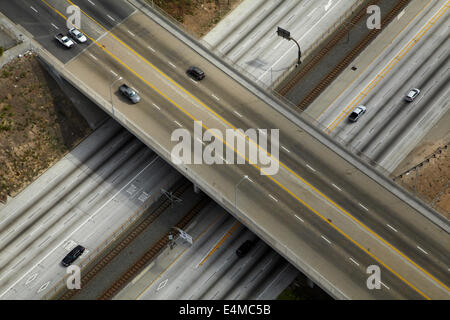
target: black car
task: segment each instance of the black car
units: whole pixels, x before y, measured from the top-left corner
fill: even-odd
[[[138,103],[140,101],[140,97],[136,92],[135,90],[125,84],[123,84],[119,87],[119,91],[126,97],[134,103]]]
[[[194,78],[195,79],[199,81],[205,78],[205,74],[200,68],[193,66],[192,66],[187,70],[187,74]]]
[[[64,258],[61,263],[64,267],[67,267],[71,265],[78,257],[82,255],[85,250],[84,246],[78,245],[68,253]]]
[[[238,257],[242,257],[250,251],[254,245],[254,242],[250,240],[246,240],[236,251],[236,253]]]

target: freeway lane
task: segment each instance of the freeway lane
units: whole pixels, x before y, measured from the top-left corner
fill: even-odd
[[[304,178],[319,189],[324,194],[336,194],[333,199],[359,219],[378,233],[384,233],[387,240],[403,251],[412,252],[417,256],[417,262],[431,272],[445,279],[447,275],[447,248],[445,243],[429,239],[429,235],[425,231],[421,222],[415,224],[410,221],[410,214],[406,217],[397,217],[392,209],[379,203],[378,199],[368,192],[362,192],[356,188],[354,184],[347,180],[345,176],[336,174],[334,168],[330,168],[319,156],[315,156],[304,146],[298,143],[297,139],[285,139],[286,143],[282,143],[294,152],[282,150],[283,160],[292,168],[300,165]],[[244,129],[255,127],[269,128],[272,124],[255,111],[251,114],[249,106],[254,104],[257,109],[257,103],[249,103],[238,97],[242,96],[238,93],[232,104],[223,99],[217,101],[217,96],[226,97],[231,96],[239,89],[220,86],[216,83],[205,83],[206,88],[199,84],[195,86],[183,75],[184,68],[174,68],[172,61],[178,65],[188,66],[190,62],[186,57],[179,54],[180,50],[173,48],[163,53],[159,52],[155,53],[145,45],[151,39],[151,45],[157,48],[164,46],[163,39],[158,39],[150,30],[145,32],[145,18],[137,18],[126,21],[118,28],[114,30],[114,34],[124,42],[133,43],[133,49],[160,67],[163,72],[174,78],[181,78],[179,83],[184,86],[189,86],[189,90],[197,96],[204,94],[202,101],[208,105],[214,105],[217,112],[226,119],[230,119],[235,126]],[[360,193],[360,199],[364,199],[366,206],[379,208],[376,216],[367,215],[366,209],[353,199],[354,195]],[[130,38],[128,30],[140,30],[139,34]],[[310,171],[308,164],[313,164],[319,173]],[[237,106],[244,106],[238,112],[235,110]],[[423,248],[429,254],[423,255]],[[205,95],[204,90],[211,92]],[[420,239],[419,243],[413,239]],[[176,41],[168,41],[172,43]]]
[[[168,188],[180,178],[179,174],[153,152],[113,120],[111,120],[90,136],[74,150],[41,176],[30,186],[10,201],[0,212],[0,287],[2,299],[40,299],[59,281],[66,275],[65,268],[60,265],[61,259],[77,244],[85,245],[86,251],[77,263],[82,262],[106,240],[110,240],[117,227],[135,215],[141,215],[143,206],[152,204],[158,197],[161,188]]]
[[[42,5],[41,1],[18,1],[0,0],[1,11],[12,20],[16,20],[21,21],[21,25],[34,36],[35,40],[39,41],[43,46],[64,63],[68,62],[93,43],[89,40],[84,44],[77,43],[74,48],[67,50],[60,50],[64,49],[53,37],[58,33],[67,34],[68,29],[65,21],[61,19],[59,15],[47,5]],[[103,27],[87,22],[89,20],[86,16],[81,16],[81,26],[92,38],[97,39],[104,35],[106,30],[109,30],[120,23],[135,10],[124,1],[118,1],[117,4],[108,4],[109,9],[108,14],[111,18],[104,15],[98,15],[97,18],[102,22]],[[64,4],[65,1],[53,0],[47,2],[52,5]],[[62,13],[67,15],[67,10],[69,3],[63,7]]]
[[[423,9],[392,41],[389,47],[371,62],[362,73],[354,77],[352,81],[317,119],[327,127],[327,132],[340,139],[356,152],[361,152],[391,172],[416,144],[450,108],[448,99],[449,81],[449,50],[448,15],[449,1],[440,0]],[[348,115],[354,107],[361,104],[367,107],[367,112],[356,124],[347,122]],[[422,94],[412,103],[405,102],[403,98],[411,88],[420,88]],[[313,108],[320,109],[320,104],[314,104]],[[362,65],[357,60],[354,65]],[[346,83],[340,79],[336,82]],[[368,48],[367,55],[372,48]]]
[[[180,122],[178,121],[177,121],[178,123]],[[125,24],[126,24],[126,23],[125,22]]]
[[[222,74],[211,66],[207,66],[208,71],[208,80],[204,83],[210,83],[210,78],[217,77],[217,80],[211,80],[211,82],[216,82],[223,83],[227,82],[227,86],[224,86],[243,94],[243,104],[236,104],[234,100],[229,102],[230,105],[239,106],[239,112],[253,108],[265,108],[261,116],[265,116],[275,122],[276,127],[285,128],[282,132],[282,143],[284,143],[285,135],[293,141],[302,141],[306,148],[310,148],[310,152],[322,154],[327,152],[326,148],[317,146],[317,143],[313,143],[309,137],[301,132],[298,132],[298,129],[292,128],[292,124],[270,110],[254,97],[248,97],[248,93],[246,93],[235,84]],[[251,179],[257,182],[258,187],[263,187],[264,190],[254,195],[255,199],[262,201],[266,204],[275,204],[274,212],[281,214],[285,214],[290,220],[287,221],[287,225],[295,225],[294,221],[295,217],[291,214],[294,212],[303,211],[298,209],[299,203],[292,196],[289,192],[280,191],[278,186],[272,181],[267,182],[267,179],[254,174],[254,169],[248,169],[247,166],[240,166],[239,171],[244,170],[245,172],[252,173]],[[294,189],[296,194],[300,194],[309,203],[314,203],[314,207],[321,212],[327,212],[327,215],[332,216],[333,225],[337,225],[340,228],[348,228],[352,229],[352,234],[358,234],[359,232],[363,233],[362,230],[353,230],[354,226],[352,222],[348,220],[348,216],[343,216],[341,212],[336,212],[336,207],[329,207],[328,201],[324,201],[323,197],[315,195],[311,196],[311,188],[305,185],[299,186],[297,181],[292,181],[292,175],[289,173],[287,177],[281,176],[285,184],[289,184],[289,190]],[[83,76],[84,79],[89,79],[89,82],[92,82],[92,86],[98,87],[98,92],[109,99],[108,89],[107,88],[113,75],[109,74],[107,69],[103,69],[102,74],[97,74],[99,73],[92,74],[94,64],[97,66],[100,64],[85,54],[83,60],[81,56],[76,61],[72,61],[68,67],[73,72],[79,76]],[[217,166],[213,172],[207,168],[199,168],[199,170],[206,170],[207,174],[216,175],[220,174],[220,179],[216,180],[223,184],[217,189],[222,189],[222,194],[229,199],[233,199],[234,184],[242,178],[242,173],[239,173],[239,177],[231,177],[229,171],[231,167],[229,166]],[[127,56],[126,52],[122,52],[119,48],[115,47],[114,53],[120,54],[122,59],[126,62],[127,65],[133,66],[133,69],[138,70],[140,74],[145,74],[146,81],[161,81],[161,75],[153,71],[132,57]],[[116,73],[118,72],[124,74],[127,80],[132,79],[132,83],[136,85],[141,92],[150,90],[142,81],[144,79],[137,79],[135,76],[129,75],[129,72],[123,72],[124,68],[116,62],[108,62],[105,56],[95,48],[93,46],[91,54],[102,57],[101,61],[106,61],[109,67],[114,69]],[[147,114],[149,114],[148,108],[154,108],[149,104],[144,104],[132,109],[134,110],[130,114],[130,105],[119,102],[116,107],[122,112],[127,112],[127,117],[143,124],[140,120]],[[177,110],[170,106],[164,100],[160,101],[155,97],[153,101],[157,101],[157,105],[164,109],[163,112],[170,112],[169,116],[167,113],[163,116],[172,119],[176,119],[177,122],[190,128],[192,127],[192,123],[187,122],[184,116],[180,116],[179,112],[173,112]],[[266,206],[260,207],[260,203],[254,203],[246,197],[247,198],[242,199],[242,205],[246,213],[256,212],[259,207],[261,211],[267,210]],[[210,114],[201,112],[201,105],[194,103],[194,111],[201,113],[201,116],[204,121],[212,122],[212,125],[208,124],[208,127],[213,127],[217,125],[217,127],[224,127]],[[393,198],[386,203],[393,208],[395,208],[395,212],[399,211],[398,215],[406,214],[407,212],[404,204],[396,202]],[[150,123],[152,123],[155,127],[166,131],[177,127],[177,125],[171,120],[166,128],[161,128],[159,123],[154,123],[155,120],[148,118],[146,121],[148,128],[151,129]],[[342,162],[342,160],[336,159],[336,163],[331,166],[334,170],[333,165],[337,168],[336,172],[340,173],[341,172],[348,176],[348,165]],[[174,96],[177,100],[184,99],[183,106],[185,105],[191,108],[192,103],[185,99],[191,99],[186,93],[177,92]],[[354,248],[350,250],[360,251],[354,245],[345,242],[349,240],[342,239],[342,235],[340,239],[339,236],[336,241],[341,245],[345,245],[345,247]],[[329,230],[329,224],[324,224],[319,220],[318,220],[324,228],[326,237],[329,241],[331,237],[329,234],[335,234]],[[374,196],[380,195],[381,196],[386,197],[385,193],[379,186],[372,189]],[[430,237],[441,241],[443,236],[442,231],[437,230],[437,233],[430,234]],[[317,216],[312,216],[310,211],[306,210],[302,214],[302,218],[314,219],[318,219]],[[155,113],[153,113],[159,109],[152,109],[150,113],[152,117],[158,117],[158,122],[162,122],[162,117]],[[167,135],[161,135],[161,133],[155,132],[151,132],[156,137],[161,138],[161,141],[167,140]],[[358,177],[358,173],[355,172],[351,174],[355,176],[348,179],[360,178],[364,182],[368,180],[366,176]],[[387,248],[385,248],[379,252],[373,247],[377,247],[376,242],[369,246],[372,252],[377,252],[376,254],[380,253]],[[110,37],[105,37],[104,42],[108,48],[112,47]],[[238,95],[236,93],[232,96],[226,96],[220,95],[220,101],[233,98]],[[281,210],[278,206],[281,206],[280,201],[284,205],[289,203],[289,211],[285,210]],[[347,284],[347,285],[340,283],[341,286],[351,292],[352,290],[352,285]],[[417,224],[424,229],[430,227],[430,223],[425,221],[425,225]],[[201,63],[206,64],[194,55],[189,57],[190,59],[199,61]],[[170,85],[164,90],[178,90],[174,85]],[[89,70],[80,70],[83,64],[89,65]],[[271,196],[277,198],[279,202],[276,202],[270,199],[268,191],[269,191]],[[419,216],[412,216],[410,220],[423,219]],[[366,235],[360,239],[358,236],[358,241],[370,241],[363,238],[368,236]],[[198,96],[204,101],[206,95],[204,93]],[[332,195],[334,200],[335,194],[339,194],[337,188]],[[409,290],[402,290],[406,295],[410,295]],[[250,194],[251,187],[245,190],[245,192]],[[303,256],[306,260],[315,262],[313,258],[308,259],[304,256]],[[293,248],[299,242],[293,242],[291,247]],[[357,281],[360,286],[364,286],[364,282]],[[261,195],[263,195],[265,194],[267,198],[261,200]],[[370,293],[366,292],[367,295],[362,296],[367,297],[371,296]],[[285,241],[284,243],[290,242],[287,239],[279,239]],[[361,250],[358,254],[354,253],[359,257],[359,253],[365,255]],[[283,162],[286,153],[283,153],[282,158]],[[333,279],[333,281],[339,282],[341,279]],[[329,268],[328,272],[322,271],[326,274],[330,274]],[[75,71],[71,66],[78,67]],[[262,124],[255,127],[263,128]],[[296,234],[293,229],[290,234]],[[346,270],[341,265],[340,270]],[[446,237],[441,244],[448,240]],[[349,276],[341,278],[347,280]],[[179,48],[178,51],[187,51]],[[326,261],[324,261],[323,266],[327,265]],[[364,288],[359,289],[364,293]],[[267,220],[273,217],[267,216]],[[361,259],[367,261],[367,257]],[[325,239],[321,241],[328,243]],[[347,259],[340,259],[346,262]],[[395,285],[388,285],[392,288]],[[255,115],[259,113],[253,111]],[[315,164],[313,163],[309,165],[315,166]],[[393,283],[398,282],[393,279]],[[155,27],[151,28],[152,30],[158,27]],[[283,251],[280,247],[277,249]],[[163,84],[163,86],[167,86],[167,84]],[[332,155],[328,150],[328,154]],[[364,185],[360,186],[364,189]],[[397,210],[398,206],[401,210]],[[257,119],[252,119],[257,122]],[[320,241],[319,237],[316,238]],[[170,108],[170,111],[166,108]],[[169,117],[173,115],[173,118]],[[284,175],[287,173],[281,173]],[[296,241],[300,241],[298,238]],[[373,239],[369,240],[373,242]],[[335,247],[333,250],[337,250]],[[387,253],[383,253],[384,256]]]
[[[237,258],[235,251],[245,239],[254,239],[255,237],[249,230],[240,224],[236,224],[236,220],[217,204],[213,203],[198,214],[194,220],[185,230],[195,240],[192,247],[185,243],[179,237],[176,241],[176,246],[172,249],[167,248],[140,274],[119,293],[113,299],[244,299],[248,300],[261,299],[275,299],[278,295],[295,277],[298,272],[295,268],[268,246],[256,238],[257,245],[255,249],[242,259]],[[200,262],[208,255],[219,241],[230,232],[230,234],[217,250],[200,266]],[[203,282],[199,280],[206,277],[207,281]],[[188,294],[189,290],[196,294]]]
[[[274,1],[255,0],[242,4],[250,9],[235,15],[231,13],[203,39],[211,45],[211,49],[222,55],[226,55],[228,59],[261,81],[261,85],[268,87],[289,68],[297,60],[298,50],[295,44],[279,37],[275,32],[278,26],[285,28],[291,32],[291,36],[299,42],[304,53],[316,45],[320,38],[328,29],[332,28],[342,20],[342,15],[353,11],[361,1],[333,0],[318,0],[312,1],[304,0]]]
[[[282,136],[283,145],[287,149],[282,151],[282,160],[290,167],[296,167],[300,169],[304,178],[319,189],[324,194],[337,194],[332,199],[351,213],[361,221],[372,228],[376,233],[386,233],[385,238],[403,251],[411,250],[417,254],[422,253],[417,247],[417,241],[411,241],[420,235],[420,239],[427,239],[429,235],[417,224],[411,223],[408,217],[397,217],[391,207],[379,203],[378,199],[371,194],[357,189],[353,183],[344,176],[337,174],[323,159],[310,153],[307,147],[293,139],[286,139]],[[140,51],[137,44],[134,48],[157,65],[161,66],[161,70],[172,77],[180,78],[180,84],[187,88],[197,96],[202,95],[202,91],[209,89],[210,94],[204,96],[202,101],[209,105],[214,105],[217,112],[226,119],[230,119],[236,126],[245,130],[249,128],[256,127],[258,123],[264,128],[269,128],[271,124],[257,113],[252,113],[248,107],[248,103],[239,99],[239,94],[234,100],[233,105],[222,99],[218,101],[211,96],[221,91],[221,96],[231,96],[233,92],[213,83],[205,83],[206,89],[203,85],[191,86],[190,80],[183,76],[184,68],[175,69],[168,64],[164,58],[145,50]],[[439,274],[445,278],[446,274],[446,248],[444,244],[433,241],[423,240],[421,245],[430,255],[418,255],[418,263],[425,266],[434,274]],[[378,207],[378,216],[367,215],[367,211],[354,199],[354,194],[360,194],[368,207]],[[184,57],[179,55],[169,59],[185,65],[189,64]],[[122,29],[115,30],[116,35],[126,34],[124,28],[131,28],[126,21]],[[138,37],[136,43],[141,44],[145,40]],[[308,168],[308,164],[314,165],[315,172]],[[238,112],[235,106],[244,106]],[[177,52],[171,50],[170,53],[173,57]],[[440,268],[434,268],[433,264],[440,265]],[[433,262],[427,265],[430,258]],[[393,230],[401,230],[400,234]],[[336,193],[336,189],[341,192]]]

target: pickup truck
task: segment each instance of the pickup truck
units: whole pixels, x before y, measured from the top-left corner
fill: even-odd
[[[64,46],[67,48],[70,48],[74,46],[74,42],[68,37],[64,35],[61,33],[60,33],[55,36],[55,39],[59,42]]]

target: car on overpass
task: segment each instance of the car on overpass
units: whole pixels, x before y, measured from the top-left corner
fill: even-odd
[[[119,91],[127,98],[132,102],[136,104],[137,103],[140,101],[140,97],[134,89],[125,84],[123,84],[119,87]]]
[[[72,48],[75,44],[70,38],[66,36],[61,33],[60,33],[56,35],[55,38],[57,41],[67,48]]]
[[[78,42],[81,43],[85,43],[87,40],[86,36],[80,31],[79,30],[75,28],[71,28],[70,30],[69,28],[69,35]]]
[[[187,70],[187,74],[194,78],[195,80],[199,81],[205,78],[205,74],[204,71],[197,67],[193,66],[192,66]]]

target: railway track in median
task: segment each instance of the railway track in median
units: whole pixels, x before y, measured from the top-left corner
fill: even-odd
[[[304,110],[337,78],[344,69],[348,67],[353,60],[370,44],[383,29],[386,26],[406,7],[411,0],[399,0],[394,6],[383,18],[381,22],[381,29],[373,29],[355,46],[354,46],[340,62],[320,80],[318,84],[299,102],[295,102],[297,109]],[[296,86],[305,75],[312,71],[314,67],[318,65],[327,55],[347,34],[350,30],[344,25],[338,29],[324,47],[315,55],[311,59],[301,70],[287,81],[277,90],[280,95],[284,96]],[[365,5],[350,20],[346,25],[354,26],[367,16],[366,7]],[[376,6],[381,0],[376,0],[369,3]]]
[[[158,255],[160,251],[168,245],[169,241],[169,232],[168,232],[144,254],[125,272],[105,291],[101,295],[97,300],[107,300],[111,299],[131,280],[141,272],[150,261]],[[194,206],[175,226],[176,227],[182,229],[208,204],[212,201],[208,196],[204,195]]]
[[[81,280],[81,288],[85,288],[87,284],[127,247],[161,215],[165,211],[170,208],[172,202],[166,197],[150,214],[136,225],[129,226],[131,229],[125,237],[118,242],[112,244],[112,247],[108,248],[107,254],[98,260],[94,259],[92,263],[87,265],[85,269],[89,271],[83,273]],[[190,187],[191,183],[183,178],[171,189],[173,196],[179,197]],[[68,300],[72,298],[81,291],[79,290],[68,290],[64,288],[62,292],[61,291],[52,296],[51,299]]]

